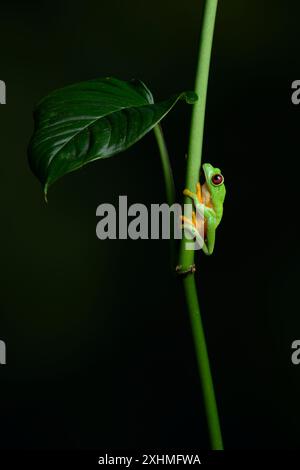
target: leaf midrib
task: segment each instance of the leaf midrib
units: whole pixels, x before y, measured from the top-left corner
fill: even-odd
[[[147,103],[139,105],[133,106],[127,106],[121,107],[117,110],[107,113],[99,117],[98,117],[87,125],[82,128],[66,141],[59,149],[51,158],[48,163],[47,168],[48,169],[54,160],[64,147],[73,139],[82,132],[87,129],[91,126],[93,125],[99,120],[111,115],[119,112],[123,110],[124,109],[132,108],[136,108],[148,105],[154,105],[154,103],[152,104],[147,102]]]

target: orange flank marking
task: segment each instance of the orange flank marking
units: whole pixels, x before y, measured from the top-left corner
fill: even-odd
[[[196,227],[197,222],[196,218],[196,214],[194,210],[192,213],[192,222],[195,227]]]
[[[199,203],[201,203],[204,201],[202,200],[201,187],[200,182],[198,182],[196,186],[196,192]]]

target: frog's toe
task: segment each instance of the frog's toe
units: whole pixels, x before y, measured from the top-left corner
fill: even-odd
[[[190,197],[190,198],[194,198],[194,193],[188,189],[184,189],[183,192],[184,195]]]
[[[181,222],[182,220],[183,225],[187,224],[188,225],[194,225],[193,222],[193,220],[188,218],[189,217],[184,216],[180,216]]]

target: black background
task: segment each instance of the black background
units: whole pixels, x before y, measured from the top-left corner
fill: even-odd
[[[49,192],[49,203],[46,207],[40,186],[28,168],[26,150],[33,128],[32,111],[35,103],[53,89],[83,80],[110,75],[123,79],[137,77],[145,81],[159,101],[178,91],[193,89],[202,1],[137,1],[5,1],[1,3],[0,28],[0,78],[7,84],[7,104],[0,107],[0,195],[1,217],[0,244],[0,338],[7,343],[7,366],[0,366],[0,445],[2,449],[173,448],[209,448],[191,333],[180,282],[170,272],[167,241],[99,241],[95,234],[97,206],[103,202],[117,203],[119,194],[128,195],[128,201],[149,204],[166,200],[156,142],[151,134],[122,155],[89,166],[60,180]],[[224,219],[218,231],[215,253],[210,259],[198,254],[197,278],[226,449],[298,448],[300,368],[291,364],[291,342],[300,338],[300,319],[298,302],[299,254],[297,239],[299,175],[297,171],[300,108],[291,103],[291,82],[299,78],[299,2],[274,0],[228,0],[219,4],[208,94],[204,160],[222,168],[227,188]],[[179,199],[183,186],[191,107],[180,103],[163,123],[173,165]]]

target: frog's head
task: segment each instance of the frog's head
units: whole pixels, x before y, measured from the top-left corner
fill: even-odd
[[[203,167],[206,183],[209,192],[212,200],[214,204],[218,203],[223,204],[225,197],[226,191],[224,182],[224,178],[219,168],[214,168],[210,163],[206,163],[201,167]]]

